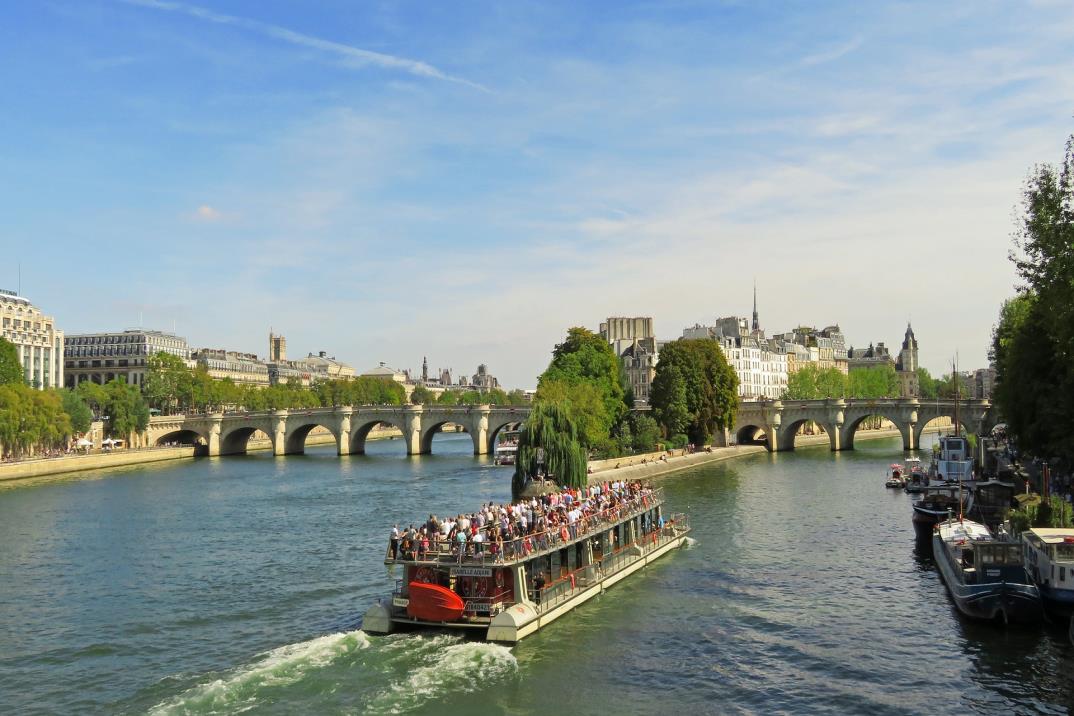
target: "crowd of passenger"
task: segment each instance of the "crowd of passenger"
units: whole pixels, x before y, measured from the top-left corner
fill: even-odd
[[[474,512],[441,519],[432,513],[425,523],[403,529],[394,524],[391,532],[389,558],[420,561],[439,559],[448,555],[460,561],[469,558],[497,562],[526,556],[589,533],[630,513],[649,509],[653,503],[653,489],[641,482],[605,481],[583,488],[568,488],[506,504],[486,503]],[[662,526],[663,517],[646,526],[647,531]]]

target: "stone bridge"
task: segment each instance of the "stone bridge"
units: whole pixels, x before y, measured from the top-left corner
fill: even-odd
[[[808,401],[784,400],[741,402],[737,415],[735,431],[740,444],[762,440],[770,451],[794,450],[796,433],[802,425],[811,421],[821,426],[829,438],[831,450],[836,451],[853,449],[855,432],[866,417],[879,416],[892,422],[901,432],[904,450],[918,449],[922,432],[928,423],[943,416],[955,420],[955,400],[923,401],[916,399],[829,399]],[[965,431],[984,436],[1000,422],[989,400],[959,400],[958,419]]]
[[[275,456],[304,453],[306,438],[314,428],[323,427],[334,436],[339,455],[364,453],[366,439],[372,429],[379,425],[393,426],[401,431],[408,455],[431,453],[434,435],[450,422],[470,434],[476,456],[492,453],[499,430],[521,423],[530,412],[529,406],[435,406],[407,405],[403,406],[356,406],[179,416],[158,416],[151,419],[143,441],[150,445],[177,442],[201,446],[201,453],[210,456],[245,454],[251,437],[258,431],[268,436]]]

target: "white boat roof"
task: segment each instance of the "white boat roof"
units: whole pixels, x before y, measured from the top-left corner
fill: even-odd
[[[1039,538],[1043,542],[1049,544],[1065,543],[1067,540],[1074,541],[1074,528],[1031,528],[1029,531]]]
[[[940,523],[939,527],[940,537],[945,541],[993,541],[992,533],[983,525],[969,520],[950,520]]]

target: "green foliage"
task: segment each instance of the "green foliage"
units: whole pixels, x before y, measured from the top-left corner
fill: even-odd
[[[529,480],[536,478],[542,472],[552,476],[560,485],[581,487],[587,483],[587,453],[579,438],[578,431],[568,408],[559,404],[544,402],[535,404],[520,433],[515,474],[513,480],[513,491],[517,495]],[[539,455],[544,459],[539,463]]]
[[[1010,523],[1012,532],[1017,535],[1031,527],[1058,528],[1068,528],[1074,526],[1074,513],[1070,504],[1063,497],[1054,496],[1046,500],[1037,500],[1033,502],[1028,502],[1018,509],[1009,511],[1006,516]]]
[[[939,397],[938,393],[937,380],[931,376],[930,372],[926,368],[920,367],[917,370],[920,398],[927,400],[934,400]]]
[[[588,450],[602,446],[602,451],[606,453],[612,425],[605,409],[606,405],[598,388],[590,383],[582,382],[573,385],[561,380],[541,380],[535,400],[535,404],[554,404],[563,408],[570,416],[580,441]]]
[[[689,440],[688,435],[679,433],[673,435],[668,438],[667,443],[668,447],[674,449],[680,449],[684,447],[688,444]]]
[[[140,390],[135,386],[129,385],[123,380],[115,379],[104,385],[104,402],[101,407],[108,417],[107,431],[110,436],[127,439],[131,433],[144,431],[149,422],[149,409],[143,398]]]
[[[89,430],[92,422],[93,414],[86,402],[80,394],[72,390],[63,389],[58,391],[60,395],[63,408],[70,420],[72,430],[77,433],[83,433]]]
[[[630,436],[631,438],[630,447],[636,454],[657,451],[661,436],[660,427],[655,419],[648,415],[633,412],[629,417]]]
[[[900,396],[900,384],[897,373],[892,365],[886,364],[881,366],[851,370],[846,377],[846,395],[851,398],[870,399],[892,398]]]
[[[19,361],[17,350],[14,344],[0,336],[0,385],[23,384],[25,381],[23,367]]]
[[[573,388],[586,385],[594,389],[602,405],[598,415],[593,416],[594,423],[607,427],[604,432],[597,433],[588,429],[585,436],[587,447],[610,438],[610,427],[619,423],[630,407],[626,404],[619,360],[609,344],[600,336],[584,328],[574,327],[569,330],[566,340],[554,348],[552,362],[538,380],[538,400],[546,383],[560,383]]]
[[[1017,437],[1023,450],[1038,455],[1059,457],[1068,469],[1074,461],[1074,393],[1074,341],[1074,136],[1069,137],[1061,166],[1043,165],[1035,167],[1024,188],[1022,210],[1015,233],[1015,249],[1011,257],[1025,286],[1019,295],[1003,305],[993,337],[992,354],[997,373],[994,399],[1008,423],[1008,432]]]
[[[62,447],[72,432],[70,419],[64,410],[62,397],[54,390],[43,391],[34,389],[20,382],[0,385],[0,442],[7,454],[19,456],[30,454],[39,449]]]
[[[709,340],[680,340],[666,344],[662,350],[650,394],[654,415],[668,436],[685,431],[693,444],[706,444],[714,431],[732,427],[737,406],[738,378],[716,342]]]
[[[515,389],[507,393],[505,405],[509,405],[518,406],[527,404],[529,402],[524,391],[520,389]]]
[[[436,397],[433,392],[424,386],[418,385],[412,390],[410,397],[410,403],[416,405],[422,405],[436,402]]]

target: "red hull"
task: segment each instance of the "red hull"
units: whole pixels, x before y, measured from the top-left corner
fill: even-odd
[[[463,614],[465,607],[464,601],[458,594],[440,585],[420,582],[409,582],[409,602],[407,608],[408,616],[425,621],[443,622],[458,620]]]

